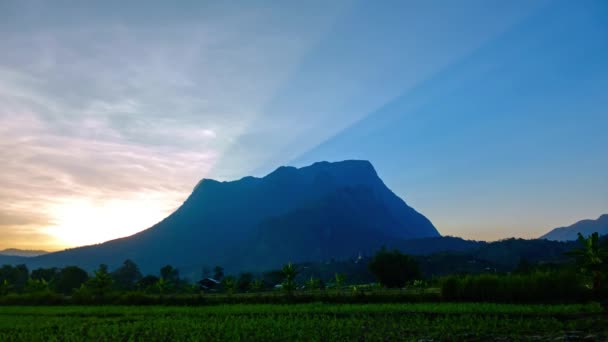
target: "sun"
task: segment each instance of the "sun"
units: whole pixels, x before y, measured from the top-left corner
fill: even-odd
[[[102,200],[86,198],[72,198],[59,201],[48,209],[53,224],[46,229],[47,233],[56,239],[59,244],[71,247],[95,244],[122,237],[128,236],[150,227],[161,220],[171,212],[171,204],[157,196],[138,195],[127,199],[112,199]]]

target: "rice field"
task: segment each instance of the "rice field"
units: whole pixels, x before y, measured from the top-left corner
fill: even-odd
[[[18,306],[0,307],[0,341],[227,341],[372,341],[465,340],[469,341],[506,340],[606,340],[608,336],[608,320],[598,304],[548,305],[522,305],[477,303],[350,304],[332,304],[314,303],[283,305],[255,304],[251,305],[238,304],[192,307],[160,306]]]

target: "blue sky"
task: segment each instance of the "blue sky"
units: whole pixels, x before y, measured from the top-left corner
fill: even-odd
[[[182,202],[201,177],[229,180],[249,175],[261,176],[281,165],[303,166],[319,160],[368,159],[393,191],[431,219],[442,233],[476,239],[540,236],[549,229],[608,212],[608,109],[608,4],[604,1],[546,1],[436,1],[228,2],[140,2],[6,1],[0,3],[0,155],[5,164],[0,177],[0,233],[0,247],[58,248],[96,242],[137,232],[165,216]]]

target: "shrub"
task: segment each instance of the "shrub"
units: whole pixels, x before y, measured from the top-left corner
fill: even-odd
[[[576,274],[566,271],[558,272],[537,272],[529,274],[489,274],[458,276],[447,276],[441,283],[441,294],[443,300],[454,301],[481,301],[504,302],[572,302],[585,300],[590,298],[590,290],[584,287],[580,279]]]
[[[388,251],[384,248],[378,252],[369,263],[369,269],[382,285],[391,288],[399,288],[404,287],[407,282],[416,279],[420,279],[421,273],[418,265],[414,259],[408,255],[403,254],[396,250]]]

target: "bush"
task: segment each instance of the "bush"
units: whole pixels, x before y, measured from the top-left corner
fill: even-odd
[[[405,286],[407,282],[416,279],[420,279],[421,273],[418,265],[414,259],[408,255],[403,254],[396,250],[388,251],[384,248],[378,252],[369,263],[369,269],[382,285],[391,288],[400,288]]]
[[[502,302],[570,302],[583,301],[591,298],[590,290],[584,287],[579,277],[575,273],[564,271],[559,272],[537,272],[529,274],[517,274],[505,275],[489,274],[458,276],[447,276],[441,283],[442,300],[453,301],[479,301]]]

